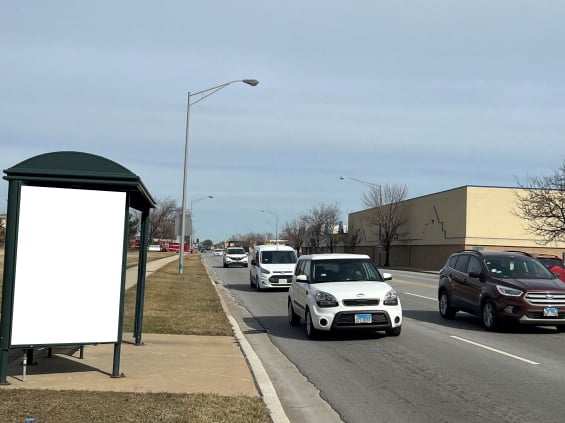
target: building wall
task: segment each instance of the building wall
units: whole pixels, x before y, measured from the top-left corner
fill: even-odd
[[[565,250],[565,242],[554,245],[545,245],[542,240],[536,239],[526,231],[527,223],[515,215],[516,205],[516,188],[465,186],[404,201],[404,211],[407,218],[406,223],[399,227],[397,240],[393,244],[390,254],[390,265],[394,267],[412,267],[430,270],[437,270],[444,264],[448,256],[454,251],[477,248],[489,250],[518,250],[533,253],[542,253],[553,254],[563,257]],[[349,214],[349,234],[360,228],[361,235],[359,245],[348,250],[369,254],[377,264],[384,263],[384,252],[377,244],[378,229],[370,223],[370,209]]]

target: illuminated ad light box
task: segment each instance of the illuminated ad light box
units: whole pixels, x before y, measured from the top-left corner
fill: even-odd
[[[124,251],[124,228],[127,210],[125,192],[31,186],[22,185],[19,212],[19,231],[17,240],[11,346],[21,346],[108,343],[118,342],[122,275]]]

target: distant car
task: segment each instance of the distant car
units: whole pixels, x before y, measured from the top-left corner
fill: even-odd
[[[554,275],[558,276],[560,280],[565,281],[565,265],[563,261],[559,257],[555,255],[541,254],[532,254],[532,256],[543,263]]]
[[[400,336],[402,321],[402,307],[396,291],[385,281],[393,279],[390,273],[381,274],[367,255],[349,254],[314,254],[301,256],[298,260],[289,290],[287,306],[289,324],[293,326],[299,325],[303,319],[306,324],[306,333],[309,338],[314,338],[322,332],[345,330],[385,331],[388,336]]]
[[[242,247],[228,247],[225,252],[223,259],[223,266],[228,267],[232,265],[237,265],[241,266],[248,267],[248,255]]]
[[[565,330],[565,283],[557,278],[538,260],[523,252],[509,252],[464,250],[451,255],[439,273],[438,296],[440,315],[447,319],[453,319],[458,311],[463,311],[480,316],[484,327],[488,330],[498,330],[504,321],[511,321],[523,324],[546,326],[556,326],[559,331]]]
[[[222,256],[224,251],[223,249],[215,249],[214,252],[214,256]]]

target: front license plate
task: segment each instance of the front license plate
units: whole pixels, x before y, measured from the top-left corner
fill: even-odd
[[[558,317],[558,309],[553,307],[549,307],[544,309],[544,316],[547,317]]]
[[[359,324],[372,323],[372,315],[370,314],[355,314],[355,324]]]
[[[278,281],[280,283],[287,283],[288,281],[287,279],[283,279],[279,278]]]

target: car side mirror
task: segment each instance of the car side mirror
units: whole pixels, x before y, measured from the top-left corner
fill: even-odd
[[[385,281],[392,280],[392,274],[387,272],[388,273],[382,273],[383,280]]]
[[[301,274],[296,276],[296,281],[299,282],[308,282],[308,278],[305,274]]]
[[[251,261],[251,265],[254,266],[256,266],[256,262],[255,259],[252,259]]]

